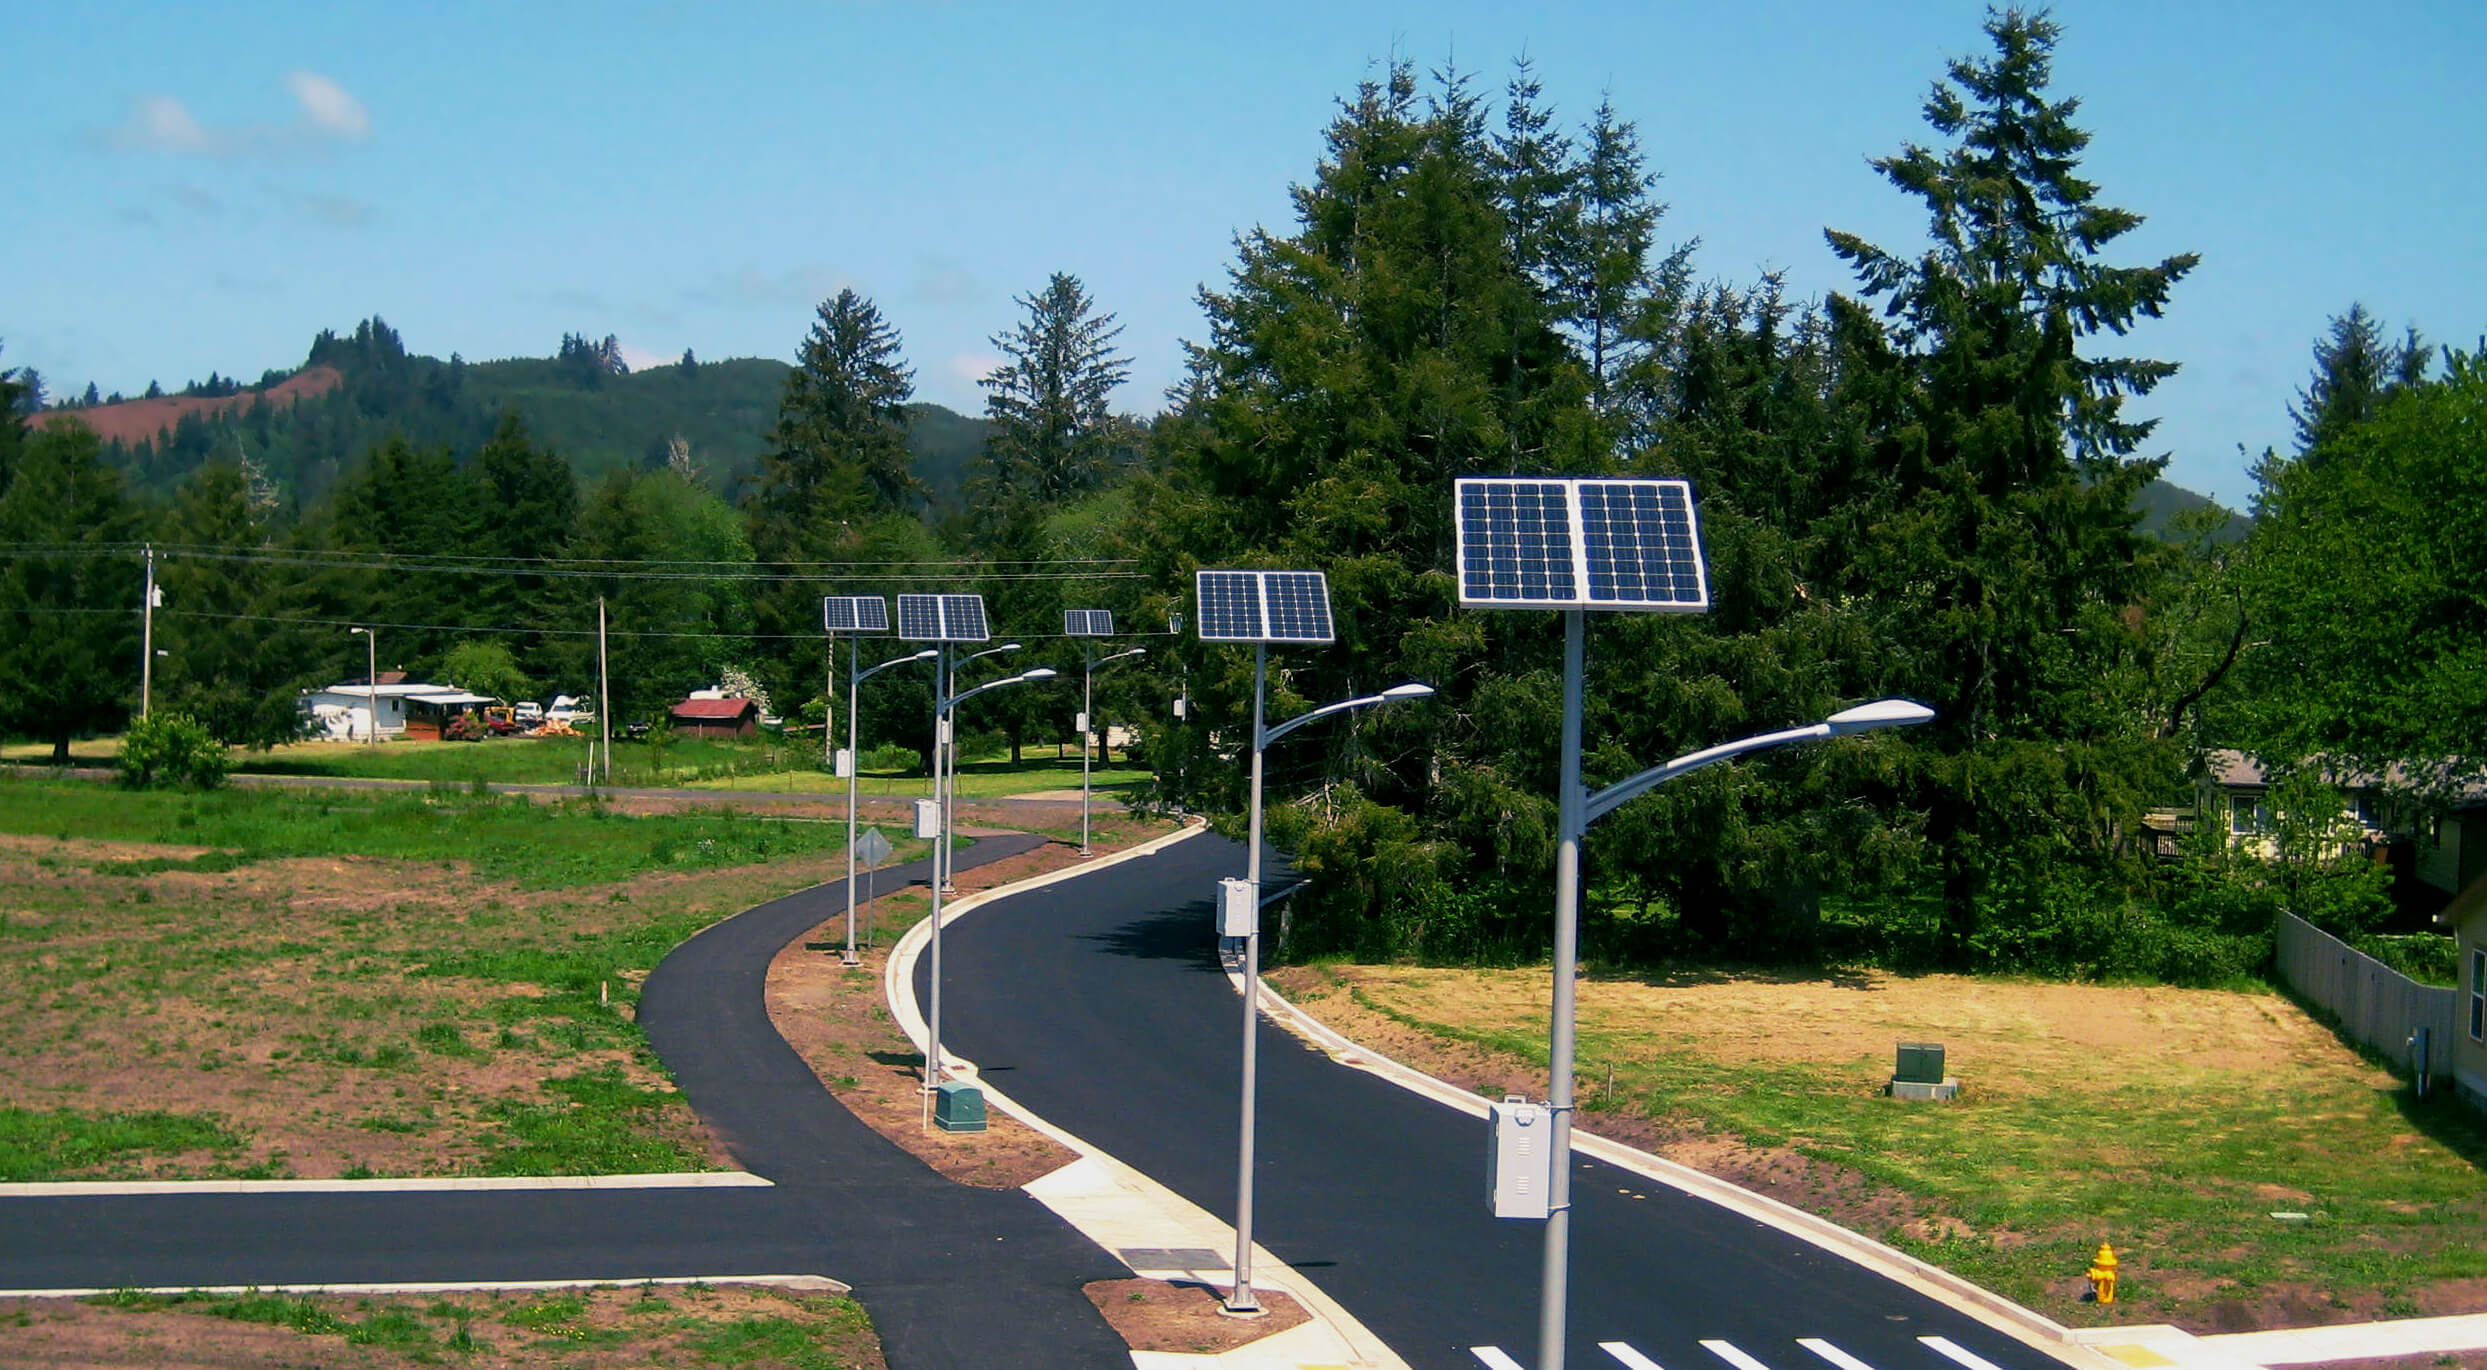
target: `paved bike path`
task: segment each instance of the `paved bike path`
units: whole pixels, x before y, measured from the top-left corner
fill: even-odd
[[[1205,835],[1079,880],[988,903],[948,930],[947,1043],[1020,1103],[1224,1218],[1233,1215],[1241,1005],[1219,963],[1208,903],[1217,877],[1241,873],[1241,845]],[[1265,1019],[1261,1024],[1256,1238],[1275,1255],[1312,1279],[1418,1370],[1476,1370],[1481,1345],[1533,1363],[1542,1226],[1491,1219],[1486,1203],[1484,1123],[1327,1057]],[[1928,1336],[2009,1370],[2038,1370],[2050,1358],[1896,1282],[1742,1215],[1597,1160],[1576,1157],[1569,1361],[1577,1366],[1640,1364],[1603,1343],[1670,1367],[1739,1364],[1712,1341],[1778,1370],[1832,1360],[1799,1340],[1819,1340],[1877,1370],[1961,1370]]]

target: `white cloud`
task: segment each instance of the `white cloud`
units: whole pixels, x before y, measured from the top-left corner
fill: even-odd
[[[297,216],[339,229],[360,228],[370,221],[374,212],[369,204],[345,195],[316,191],[303,190],[267,183],[263,188],[269,196],[285,209]]]
[[[244,157],[274,157],[305,152],[341,141],[360,141],[370,136],[371,120],[367,108],[333,79],[300,69],[285,79],[297,105],[297,115],[291,122],[221,125],[201,122],[178,97],[160,92],[135,96],[122,122],[99,133],[100,141],[113,149],[225,160]]]
[[[641,348],[631,343],[623,342],[618,346],[624,363],[634,372],[678,362],[679,353],[671,356]]]
[[[300,107],[303,120],[310,128],[335,137],[358,140],[369,136],[370,124],[368,112],[358,100],[330,78],[305,70],[297,70],[285,78]]]
[[[947,362],[944,367],[954,378],[972,385],[977,383],[1005,364],[1006,359],[998,354],[987,352],[971,352],[954,355]]]

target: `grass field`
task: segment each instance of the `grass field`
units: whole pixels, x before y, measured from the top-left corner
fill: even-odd
[[[842,874],[842,827],[709,811],[632,816],[583,801],[544,805],[455,791],[380,796],[234,790],[195,796],[126,793],[91,784],[0,780],[0,946],[14,995],[0,1022],[0,1180],[121,1176],[598,1173],[705,1168],[722,1160],[650,1054],[631,1016],[639,981],[682,938],[737,909]]]
[[[102,1367],[150,1365],[210,1366],[350,1364],[361,1368],[439,1365],[575,1367],[579,1370],[635,1370],[639,1367],[768,1366],[805,1370],[877,1370],[886,1365],[867,1315],[852,1298],[830,1294],[798,1294],[762,1287],[689,1285],[500,1294],[484,1292],[386,1296],[297,1295],[281,1292],[150,1294],[122,1290],[81,1300],[0,1300],[0,1360],[12,1365]]]
[[[379,746],[313,741],[231,754],[238,772],[281,776],[377,778],[454,784],[575,784],[587,756],[582,739],[509,738],[478,742],[388,741]],[[712,788],[724,791],[844,794],[847,782],[821,769],[818,747],[798,741],[681,739],[660,750],[629,742],[616,744],[611,782],[614,787]],[[1076,752],[1060,758],[1036,748],[1016,767],[1002,754],[968,759],[957,777],[962,797],[988,798],[1079,789],[1080,767]],[[1108,765],[1098,757],[1091,780],[1101,803],[1150,781],[1150,772],[1121,761]],[[859,793],[875,797],[908,797],[922,792],[927,782],[920,773],[866,770],[859,778]],[[99,739],[73,747],[73,764],[108,768],[117,763],[118,739]],[[0,761],[39,765],[50,760],[49,746],[15,744],[0,748]]]
[[[2487,1310],[2487,1127],[2442,1094],[2424,1104],[2283,997],[2271,994],[1864,973],[1820,978],[1713,976],[1589,979],[1580,990],[1582,1124],[1827,1215],[2070,1323],[2171,1320],[2203,1330]],[[1381,1049],[1486,1091],[1544,1095],[1545,973],[1313,965],[1272,977],[1315,1014]],[[1944,1041],[1964,1093],[1952,1105],[1906,1104],[1880,1095],[1900,1040]],[[2112,1314],[2080,1301],[2083,1269],[2102,1240],[2117,1245],[2126,1285]]]

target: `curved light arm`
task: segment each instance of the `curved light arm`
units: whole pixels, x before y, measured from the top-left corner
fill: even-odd
[[[885,662],[857,673],[851,683],[858,684],[885,670],[898,666],[932,659],[939,654],[935,649],[927,649],[912,655]]]
[[[1010,642],[979,652],[968,655],[960,659],[959,665],[963,667],[967,663],[985,657],[1022,649],[1022,643]]]
[[[1057,673],[1053,668],[1038,667],[1018,675],[987,683],[953,695],[943,702],[942,708],[952,709],[958,704],[976,695],[1007,686],[1054,678]]]
[[[1409,683],[1393,687],[1379,694],[1355,698],[1327,705],[1275,726],[1263,730],[1259,745],[1264,748],[1295,729],[1322,717],[1349,710],[1402,700],[1426,697],[1434,693],[1433,686]]]
[[[1136,647],[1099,658],[1088,664],[1091,671],[1116,661],[1147,654],[1146,647]]]
[[[1859,733],[1886,727],[1909,726],[1932,720],[1933,711],[1910,700],[1877,701],[1835,714],[1824,722],[1753,736],[1684,755],[1589,795],[1583,806],[1583,827],[1654,787],[1685,774],[1743,754],[1797,742]]]

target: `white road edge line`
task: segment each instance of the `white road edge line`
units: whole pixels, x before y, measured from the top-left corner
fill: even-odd
[[[1844,1370],[1875,1370],[1871,1366],[1824,1339],[1816,1338],[1799,1338],[1797,1344],[1819,1357]]]
[[[1599,1342],[1600,1349],[1631,1370],[1664,1370],[1659,1364],[1628,1344],[1621,1342]]]
[[[1770,1370],[1765,1364],[1729,1342],[1719,1339],[1701,1340],[1701,1346],[1740,1370]]]
[[[721,1285],[763,1285],[807,1292],[850,1293],[851,1285],[818,1275],[717,1275],[709,1276],[657,1276],[604,1279],[307,1284],[294,1283],[240,1286],[155,1286],[0,1290],[0,1298],[83,1298],[127,1291],[162,1295],[278,1293],[291,1294],[384,1295],[501,1291],[514,1292],[656,1286]]]
[[[1922,1344],[1969,1370],[2002,1370],[2002,1368],[1941,1336],[1922,1336],[1917,1339]]]
[[[743,1170],[609,1175],[528,1177],[423,1177],[356,1179],[23,1182],[0,1184],[0,1199],[10,1198],[333,1193],[418,1193],[474,1191],[610,1190],[773,1187],[773,1182]]]
[[[976,1082],[990,1106],[1005,1112],[1087,1160],[1105,1168],[1119,1185],[1146,1194],[1165,1208],[1193,1212],[1202,1222],[1223,1227],[1230,1248],[1234,1230],[1144,1173],[1037,1114],[981,1078],[974,1064],[944,1050],[945,1062],[954,1073]],[[1256,1241],[1254,1258],[1255,1286],[1282,1288],[1347,1344],[1356,1364],[1368,1370],[1410,1370],[1403,1358],[1306,1276],[1284,1263]],[[1205,821],[1194,818],[1180,830],[1120,852],[945,903],[942,927],[992,902],[1076,878],[1105,867],[1150,856],[1209,831]],[[930,919],[921,919],[893,945],[885,967],[884,990],[894,1023],[921,1053],[930,1033],[913,993],[913,968],[929,942]],[[1047,1199],[1042,1178],[1022,1188],[1079,1229],[1080,1224]],[[1116,1244],[1082,1228],[1084,1234],[1111,1253]]]
[[[1496,1347],[1490,1346],[1470,1347],[1472,1354],[1490,1370],[1525,1370],[1511,1355]]]

